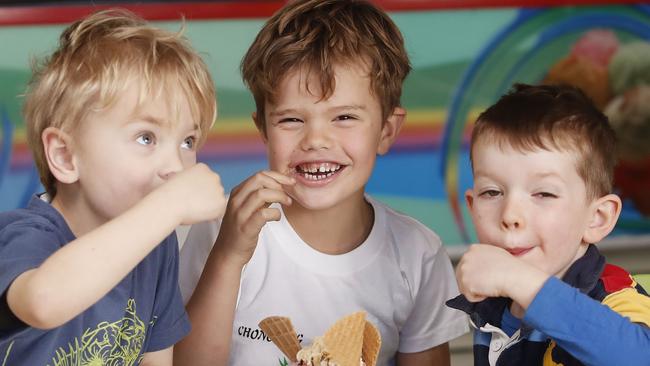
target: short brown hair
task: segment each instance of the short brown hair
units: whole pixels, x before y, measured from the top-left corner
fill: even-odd
[[[580,177],[584,180],[589,198],[597,198],[610,193],[612,189],[613,171],[616,162],[615,153],[616,138],[607,118],[580,89],[571,86],[559,85],[543,85],[535,86],[523,84],[515,84],[511,90],[479,116],[473,129],[470,152],[472,158],[471,148],[481,140],[492,142],[500,145],[507,144],[521,151],[552,148],[576,152],[577,156],[576,168]]]
[[[56,127],[72,132],[91,112],[110,107],[117,99],[131,81],[135,80],[141,83],[138,106],[150,97],[180,89],[189,104],[194,118],[199,125],[200,133],[199,147],[216,118],[216,100],[214,83],[203,60],[191,47],[181,31],[174,33],[153,27],[129,11],[112,9],[93,14],[67,27],[60,37],[58,47],[53,54],[34,67],[33,75],[27,90],[23,111],[27,130],[27,136],[42,183],[49,194],[54,196],[56,192],[56,179],[49,170],[41,138],[43,131],[48,127]]]
[[[385,12],[368,2],[360,0],[297,0],[287,4],[267,21],[248,50],[241,63],[242,78],[251,91],[255,100],[259,126],[265,134],[264,105],[267,100],[272,102],[277,86],[289,72],[302,68],[319,75],[321,96],[325,100],[335,89],[334,66],[338,64],[355,64],[362,61],[367,68],[371,82],[371,90],[379,99],[384,120],[400,102],[402,84],[411,68],[400,31]]]

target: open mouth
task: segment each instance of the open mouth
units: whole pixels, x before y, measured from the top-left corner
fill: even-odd
[[[295,169],[296,173],[308,180],[315,181],[323,180],[328,178],[341,171],[344,167],[339,164],[335,163],[306,163],[297,165]]]

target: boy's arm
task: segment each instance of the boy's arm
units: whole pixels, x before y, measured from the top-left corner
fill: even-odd
[[[422,352],[412,353],[402,353],[398,352],[396,356],[396,366],[450,366],[450,355],[448,343],[444,343]]]
[[[209,256],[198,284],[186,307],[192,324],[192,329],[189,335],[176,345],[174,360],[177,365],[227,365],[238,293],[243,266],[249,261],[255,249],[260,231],[266,222],[280,219],[280,211],[268,207],[270,203],[279,202],[287,205],[292,203],[290,197],[284,192],[283,185],[291,185],[295,183],[293,179],[272,171],[265,171],[256,174],[245,181],[232,191],[218,236]],[[184,246],[190,246],[194,243],[186,242]]]
[[[145,353],[142,361],[140,365],[143,366],[173,366],[173,347],[168,348],[160,351]]]
[[[585,364],[604,365],[647,365],[650,359],[650,329],[647,324],[634,323],[628,318],[616,312],[609,307],[598,302],[558,279],[551,277],[543,286],[526,311],[523,321],[551,337],[561,347]],[[650,317],[650,299],[637,293],[638,298],[635,306],[627,305],[629,309],[643,312],[646,323]]]
[[[209,257],[198,284],[186,307],[193,328],[188,335],[177,344],[174,356],[175,363],[181,365],[227,365],[234,318],[242,268],[244,263],[238,262],[219,248],[218,242]]]
[[[62,247],[49,257],[37,268],[24,272],[13,281],[7,292],[7,302],[12,312],[20,319],[32,327],[45,329],[57,327],[83,312],[111,290],[126,275],[157,245],[181,223],[192,223],[215,218],[222,214],[225,201],[219,177],[203,164],[197,165],[177,175],[122,214]]]
[[[631,365],[646,365],[650,357],[650,329],[646,326],[634,323],[608,307],[598,302],[558,279],[547,275],[541,271],[512,256],[503,249],[488,245],[473,245],[463,257],[457,267],[457,275],[461,291],[470,301],[479,301],[487,297],[509,297],[519,304],[525,311],[523,321],[555,340],[559,345],[584,363],[608,365],[618,364]],[[645,304],[646,312],[650,317],[650,305],[646,299]]]

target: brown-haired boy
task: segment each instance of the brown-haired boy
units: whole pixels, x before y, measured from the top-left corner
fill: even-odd
[[[213,82],[204,63],[181,35],[154,28],[130,12],[110,10],[91,15],[69,26],[61,35],[58,49],[36,69],[27,93],[24,109],[28,138],[46,193],[33,198],[27,208],[0,214],[0,358],[2,365],[88,365],[92,364],[147,365],[172,365],[172,346],[187,333],[190,327],[178,286],[178,250],[174,228],[181,224],[190,224],[219,217],[225,209],[225,199],[219,177],[203,164],[196,164],[196,152],[217,115]]]
[[[400,31],[383,11],[365,1],[335,0],[306,0],[290,2],[266,23],[242,61],[242,75],[252,92],[258,108],[253,117],[267,148],[270,170],[257,173],[233,190],[222,226],[194,226],[182,250],[181,288],[189,295],[197,286],[187,306],[194,329],[179,346],[183,365],[239,365],[286,364],[287,360],[257,326],[261,320],[274,314],[291,318],[304,347],[330,327],[337,319],[363,309],[381,332],[382,346],[377,365],[449,365],[448,341],[467,331],[464,313],[446,308],[443,303],[457,292],[450,261],[437,236],[422,224],[368,197],[364,191],[378,154],[386,154],[396,137],[406,115],[400,104],[401,85],[410,68]],[[213,250],[200,242],[216,238]]]
[[[612,173],[614,165],[615,136],[606,118],[579,89],[565,86],[532,86],[519,84],[480,115],[473,130],[471,145],[471,158],[475,186],[465,194],[480,244],[471,247],[457,266],[457,279],[463,295],[447,303],[451,306],[468,312],[476,329],[474,335],[474,365],[647,365],[650,359],[650,298],[626,271],[606,262],[593,243],[599,242],[613,229],[621,209],[621,200],[612,192]]]

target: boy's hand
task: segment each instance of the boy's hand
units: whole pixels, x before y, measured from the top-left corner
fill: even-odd
[[[292,201],[282,186],[295,184],[295,179],[273,171],[261,171],[250,177],[232,190],[223,220],[215,246],[226,252],[234,260],[243,265],[249,261],[255,248],[261,228],[267,221],[278,221],[281,217],[280,209],[268,208],[270,204],[275,202],[290,206]]]
[[[170,205],[179,215],[180,224],[187,225],[219,218],[223,216],[226,205],[226,199],[224,195],[224,190],[219,175],[214,172],[206,165],[202,163],[199,163],[177,174],[157,190],[162,196],[163,201]]]
[[[512,255],[505,250],[497,246],[482,244],[473,244],[462,257],[456,268],[456,275],[460,291],[471,302],[481,301],[488,297],[509,297],[526,309],[543,284],[549,276],[540,270]]]

